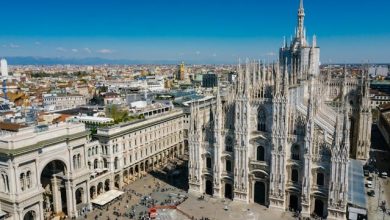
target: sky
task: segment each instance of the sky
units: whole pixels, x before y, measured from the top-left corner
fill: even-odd
[[[234,63],[240,58],[275,60],[278,49],[282,44],[284,35],[290,39],[296,25],[299,0],[122,0],[4,0],[1,5],[0,20],[0,56],[28,56],[77,58],[94,57],[151,61],[162,60],[213,63]],[[309,38],[315,34],[321,50],[321,63],[367,62],[390,62],[390,17],[387,12],[390,7],[390,0],[305,0],[305,24]]]

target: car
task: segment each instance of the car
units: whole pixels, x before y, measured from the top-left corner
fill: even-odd
[[[372,197],[376,196],[375,195],[375,191],[373,190],[371,190],[367,192],[367,196],[368,195]]]
[[[365,183],[370,184],[372,185],[372,182],[373,181],[369,180]]]
[[[373,179],[373,177],[369,176],[367,179],[368,181],[372,181]]]
[[[364,170],[364,176],[369,176],[369,171],[368,170]]]
[[[387,172],[383,172],[379,175],[383,178],[387,178]]]
[[[368,188],[373,188],[372,183],[367,183],[366,186]]]

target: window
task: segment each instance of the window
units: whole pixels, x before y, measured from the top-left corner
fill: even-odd
[[[119,168],[118,167],[119,163],[118,165],[119,161],[117,157],[116,157],[114,161],[114,168],[115,170]]]
[[[232,170],[232,165],[230,160],[226,160],[226,170],[227,172],[231,172]]]
[[[21,190],[24,191],[25,189],[25,175],[23,172],[20,176],[20,178]]]
[[[317,175],[317,185],[322,186],[324,185],[324,174],[320,172],[318,172]]]
[[[266,130],[266,113],[264,109],[260,109],[258,113],[258,131],[262,131],[265,132]]]
[[[31,171],[27,171],[26,176],[26,183],[27,181],[26,186],[27,188],[31,188],[32,183],[31,178]]]
[[[257,148],[257,152],[256,157],[257,161],[265,161],[265,156],[264,147],[262,146],[258,146]]]
[[[298,182],[298,170],[296,169],[292,169],[291,176],[291,181],[294,182]]]
[[[211,169],[212,167],[212,162],[210,157],[207,157],[206,160],[206,165],[207,169]]]
[[[107,160],[104,158],[103,160],[103,164],[104,168],[108,168]]]
[[[98,167],[98,160],[96,158],[94,161],[94,169],[97,169]]]
[[[75,154],[73,157],[73,165],[74,169],[75,169],[79,168],[77,166],[77,158]]]
[[[291,155],[291,159],[296,160],[300,160],[300,152],[299,145],[296,144],[292,146]]]

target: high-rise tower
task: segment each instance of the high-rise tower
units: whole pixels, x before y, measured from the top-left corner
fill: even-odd
[[[7,60],[3,58],[3,60],[2,58],[0,62],[1,66],[1,76],[3,77],[7,77],[8,75],[8,69]]]

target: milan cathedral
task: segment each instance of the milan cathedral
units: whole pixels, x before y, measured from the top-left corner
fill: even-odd
[[[271,64],[247,60],[245,65],[238,64],[236,83],[223,92],[217,89],[215,102],[207,106],[194,103],[191,107],[191,117],[189,133],[189,180],[190,192],[200,194],[205,193],[218,198],[227,198],[248,203],[258,203],[271,208],[278,208],[284,210],[298,210],[305,216],[315,215],[332,219],[345,219],[348,200],[348,167],[350,158],[362,160],[366,160],[369,156],[372,118],[369,97],[369,81],[367,71],[362,70],[360,74],[353,75],[345,70],[343,74],[335,74],[330,70],[326,73],[320,72],[320,51],[314,35],[311,46],[308,42],[304,25],[305,14],[302,0],[298,12],[298,23],[295,36],[290,43],[284,42],[279,52],[279,62]]]

